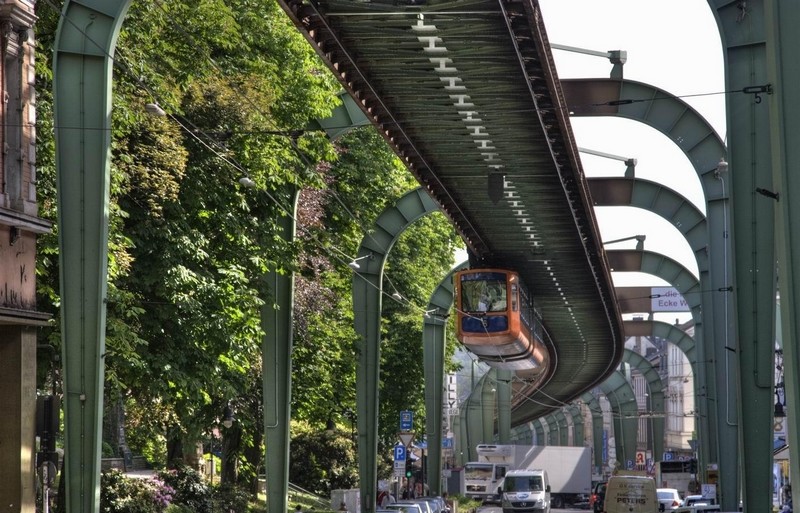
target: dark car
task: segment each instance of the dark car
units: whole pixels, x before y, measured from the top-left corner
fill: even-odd
[[[599,482],[595,484],[595,485],[592,493],[590,497],[590,505],[594,512],[595,513],[600,513],[603,511],[604,499],[605,498],[607,482]]]

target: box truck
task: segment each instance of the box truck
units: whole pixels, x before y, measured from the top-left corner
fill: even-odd
[[[467,463],[464,467],[464,489],[462,495],[489,503],[500,503],[502,498],[500,493],[506,474],[512,470],[546,470],[549,478],[552,506],[557,508],[586,501],[591,491],[591,449],[587,447],[513,445],[481,444],[477,446],[478,461]]]

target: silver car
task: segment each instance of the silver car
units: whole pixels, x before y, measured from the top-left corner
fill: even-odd
[[[656,492],[659,503],[664,506],[664,510],[668,511],[676,509],[682,506],[682,500],[677,489],[667,488],[658,488]]]

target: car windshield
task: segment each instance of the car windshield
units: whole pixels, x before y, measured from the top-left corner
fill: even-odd
[[[534,491],[543,491],[543,481],[541,476],[535,475],[537,476],[506,476],[504,484],[504,490],[507,492]]]
[[[419,506],[414,505],[402,504],[391,504],[387,506],[387,509],[396,510],[402,513],[420,513],[421,510]]]
[[[662,500],[671,500],[675,499],[675,495],[673,492],[667,491],[658,491],[657,494],[659,499]]]
[[[492,471],[493,467],[491,464],[485,465],[467,464],[464,470],[464,475],[465,479],[478,480],[490,480],[492,477]]]

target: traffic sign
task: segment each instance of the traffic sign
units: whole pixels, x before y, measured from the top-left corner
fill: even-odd
[[[629,470],[633,470],[634,468],[634,461],[630,459],[628,459],[626,463],[626,469]]]
[[[674,454],[671,452],[665,452],[663,455],[663,461],[672,461],[674,457]]]
[[[414,438],[414,433],[412,432],[409,432],[405,433],[399,433],[399,437],[402,443],[406,448],[410,447],[413,442]]]
[[[402,461],[406,461],[407,453],[405,445],[394,445],[394,462]]]
[[[395,459],[394,464],[394,473],[393,471],[394,476],[400,478],[405,476],[406,464],[406,460],[399,461]]]
[[[413,412],[411,411],[405,410],[400,412],[400,431],[404,432],[411,431],[413,426]]]

